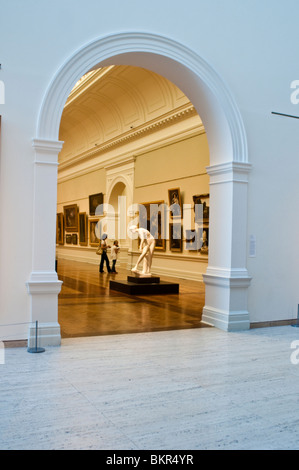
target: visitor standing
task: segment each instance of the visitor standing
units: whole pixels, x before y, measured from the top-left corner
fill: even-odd
[[[104,267],[104,263],[106,263],[106,265],[108,273],[110,273],[111,272],[109,260],[107,253],[107,249],[112,247],[109,246],[106,241],[107,239],[107,234],[103,234],[102,238],[101,245],[100,245],[102,253],[101,254],[101,260],[99,270],[100,274],[104,272],[103,267]]]
[[[116,268],[115,270],[116,263],[118,256],[118,255],[120,248],[117,240],[115,240],[111,249],[111,253],[112,267],[111,272],[116,273],[117,273]]]

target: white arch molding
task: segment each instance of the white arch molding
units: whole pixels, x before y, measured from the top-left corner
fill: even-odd
[[[209,264],[204,280],[206,288],[206,300],[202,320],[227,331],[249,328],[249,314],[247,308],[247,292],[251,279],[246,268],[247,185],[250,166],[248,160],[246,134],[239,110],[229,90],[223,80],[208,63],[189,48],[169,38],[142,32],[128,32],[110,35],[95,40],[75,52],[56,73],[45,94],[39,113],[33,146],[35,150],[35,194],[33,238],[33,268],[27,286],[31,299],[31,320],[39,320],[41,343],[46,344],[60,344],[57,297],[61,287],[55,271],[55,240],[57,175],[58,155],[63,143],[58,141],[60,121],[64,105],[71,90],[80,77],[90,70],[101,66],[126,64],[147,68],[167,78],[185,93],[198,111],[207,132],[210,154],[210,165],[207,170],[210,176],[210,210],[211,214]]]
[[[116,216],[115,225],[115,237],[122,241],[122,250],[128,250],[129,244],[124,244],[124,240],[127,240],[127,208],[131,206],[133,202],[133,180],[132,176],[135,168],[132,168],[130,174],[126,174],[122,175],[121,174],[115,175],[109,178],[107,174],[107,200],[109,205],[113,205],[113,201],[111,201],[112,195],[116,189],[119,184],[123,185],[127,193],[125,200],[121,200],[115,201],[116,205],[115,210],[113,215]]]

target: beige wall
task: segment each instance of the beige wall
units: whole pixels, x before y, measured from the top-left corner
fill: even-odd
[[[206,168],[209,164],[209,152],[206,134],[202,134],[191,137],[143,154],[137,157],[135,168],[135,178],[136,198],[143,198],[146,193],[146,188],[154,184],[165,184],[169,187],[166,183],[205,175],[204,179],[207,179],[206,172]]]
[[[63,182],[58,182],[57,195],[57,212],[63,212],[63,206],[76,203],[79,207],[80,212],[89,212],[89,195],[95,194],[101,192],[105,193],[106,185],[106,177],[104,168],[80,176],[74,177]]]
[[[209,178],[205,169],[209,164],[209,152],[206,134],[201,131],[196,135],[173,142],[150,151],[139,154],[135,159],[134,198],[134,203],[147,203],[162,200],[168,205],[168,190],[172,188],[180,188],[182,203],[193,205],[193,195],[209,193]],[[105,197],[106,183],[106,170],[102,168],[85,174],[67,179],[59,182],[57,195],[58,199],[57,212],[63,212],[63,206],[70,204],[77,204],[80,212],[89,213],[89,195],[100,192],[104,192],[104,202],[108,202]],[[182,241],[182,252],[171,252],[168,239],[165,252],[156,250],[152,269],[161,274],[191,278],[202,280],[202,273],[206,271],[208,257],[196,251],[189,251],[185,249],[185,240]],[[88,243],[86,247],[70,245],[57,246],[58,257],[98,263],[99,257],[95,255],[95,248]],[[133,245],[133,253],[127,258],[127,250],[123,250],[119,263],[124,267],[128,267],[138,255],[136,241]],[[192,227],[194,227],[194,215],[191,208],[190,218]]]
[[[209,193],[209,179],[205,167],[209,165],[209,153],[207,139],[205,133],[199,135],[161,148],[138,156],[136,160],[135,171],[135,187],[134,202],[144,203],[159,200],[163,200],[168,204],[168,189],[179,187],[183,204],[192,204],[193,200],[193,195]]]

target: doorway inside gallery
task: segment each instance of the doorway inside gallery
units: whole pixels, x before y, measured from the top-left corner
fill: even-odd
[[[248,291],[251,281],[247,268],[247,195],[249,175],[251,167],[248,157],[247,139],[243,119],[233,96],[222,78],[204,59],[184,45],[169,38],[148,33],[124,32],[97,39],[79,49],[64,62],[53,78],[44,96],[38,117],[35,137],[32,142],[35,156],[34,166],[33,251],[33,267],[26,285],[30,300],[30,318],[40,320],[40,342],[54,345],[60,344],[61,330],[58,320],[58,295],[62,288],[55,269],[55,252],[57,248],[55,241],[56,214],[61,210],[57,207],[57,174],[58,156],[63,146],[59,138],[60,123],[67,99],[78,80],[88,72],[113,65],[129,65],[152,71],[169,80],[187,95],[202,118],[209,143],[209,166],[207,170],[210,179],[209,252],[206,272],[203,276],[205,289],[205,303],[202,316],[204,322],[226,331],[241,330],[250,328],[250,317],[248,309]],[[103,166],[106,177],[106,200],[109,200],[110,183],[117,180],[132,181],[132,174],[145,178],[155,166],[150,158],[143,160],[142,172],[139,167],[138,148],[135,153],[132,146],[138,139],[127,140],[128,134],[124,133],[119,143],[125,145],[128,157],[125,176],[119,167],[120,162],[110,158],[117,147],[110,147],[113,141],[113,120],[110,120],[107,160]],[[82,147],[75,166],[66,161],[58,163],[60,183],[65,178],[66,187],[80,189],[82,181],[72,185],[63,171],[77,170],[79,175],[88,162],[83,162],[86,155]],[[187,153],[180,153],[180,169],[188,168]],[[151,133],[143,132],[143,144],[149,144]],[[152,194],[143,194],[142,202],[152,202]],[[175,258],[172,264],[168,260],[168,268],[173,273],[177,265]],[[160,175],[164,160],[156,153]],[[163,260],[164,254],[154,257],[156,262]],[[86,183],[90,195],[94,195],[91,185]],[[120,119],[115,108],[112,117]],[[147,148],[148,156],[156,149]],[[161,196],[155,193],[155,202]],[[30,337],[34,335],[34,331],[29,331]],[[45,218],[45,209],[50,216]],[[162,272],[163,262],[158,268]],[[167,166],[167,172],[174,167]],[[107,133],[107,129],[103,129],[103,134]],[[94,151],[99,150],[95,144]]]
[[[65,104],[61,119],[59,138],[64,144],[59,156],[57,199],[57,216],[56,251],[58,280],[64,281],[58,299],[58,318],[62,337],[86,336],[203,327],[207,325],[201,321],[205,298],[204,274],[208,265],[209,239],[209,176],[206,169],[209,164],[209,149],[205,128],[194,106],[180,89],[164,77],[145,68],[127,65],[111,65],[93,69],[80,78],[72,90]],[[145,225],[156,237],[156,247],[153,260],[152,273],[160,276],[164,281],[178,282],[180,286],[179,294],[143,296],[129,295],[111,290],[109,284],[111,279],[125,280],[139,257],[138,241],[131,239],[128,227],[133,224]],[[99,260],[96,250],[103,233],[107,233],[110,246],[117,239],[121,248],[117,263],[117,274],[99,273]],[[178,217],[170,208],[175,196],[179,205]]]

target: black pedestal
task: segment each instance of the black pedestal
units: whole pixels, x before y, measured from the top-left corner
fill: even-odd
[[[128,282],[131,282],[139,284],[147,284],[160,283],[160,278],[155,276],[146,277],[128,276],[127,278]]]
[[[169,294],[179,294],[179,284],[160,281],[160,278],[155,276],[149,277],[142,277],[128,276],[126,281],[120,281],[110,280],[110,289],[131,295],[146,295]]]

